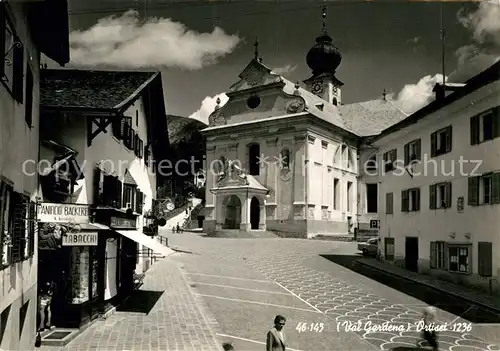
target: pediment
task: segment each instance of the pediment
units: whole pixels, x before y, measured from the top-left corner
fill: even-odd
[[[247,186],[249,183],[246,175],[242,169],[235,164],[230,161],[223,174],[221,174],[217,183],[217,188],[232,187],[240,187]]]
[[[229,93],[234,92],[241,91],[261,86],[278,83],[282,82],[282,78],[279,75],[272,73],[270,69],[261,63],[254,59],[249,63],[239,76],[240,80],[229,88]]]

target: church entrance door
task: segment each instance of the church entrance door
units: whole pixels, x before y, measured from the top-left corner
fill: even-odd
[[[260,205],[259,200],[255,197],[254,196],[251,200],[250,207],[250,217],[251,229],[256,230],[254,229],[259,229],[260,217]]]
[[[226,199],[226,206],[224,226],[225,229],[240,229],[241,217],[241,202],[237,195],[232,195]]]

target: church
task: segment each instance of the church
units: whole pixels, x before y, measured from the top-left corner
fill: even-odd
[[[306,55],[306,61],[313,74],[301,83],[294,83],[275,73],[262,62],[257,49],[253,58],[239,76],[239,80],[227,90],[228,102],[223,106],[217,106],[209,118],[209,126],[202,131],[206,138],[206,199],[204,232],[211,233],[223,230],[272,231],[282,236],[304,238],[320,235],[351,235],[357,230],[377,229],[378,196],[377,182],[366,187],[366,180],[373,174],[364,170],[376,152],[370,145],[369,140],[388,127],[408,117],[383,95],[380,99],[344,105],[341,92],[343,84],[335,75],[343,57],[326,30],[326,9],[323,9],[323,29]]]

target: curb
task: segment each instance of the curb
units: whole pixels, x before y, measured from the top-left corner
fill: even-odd
[[[500,308],[495,307],[463,296],[459,294],[453,292],[447,291],[430,284],[416,280],[394,273],[361,261],[359,260],[355,260],[358,264],[366,266],[372,269],[377,270],[386,274],[398,277],[407,281],[419,284],[440,292],[445,293],[454,297],[468,302],[481,307],[482,308],[499,313],[500,313]]]

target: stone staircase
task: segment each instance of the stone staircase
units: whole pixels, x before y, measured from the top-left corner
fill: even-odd
[[[224,229],[208,235],[205,237],[220,238],[256,238],[254,239],[261,238],[279,238],[279,236],[274,233],[269,231],[253,230],[249,232],[242,231],[234,229]]]

